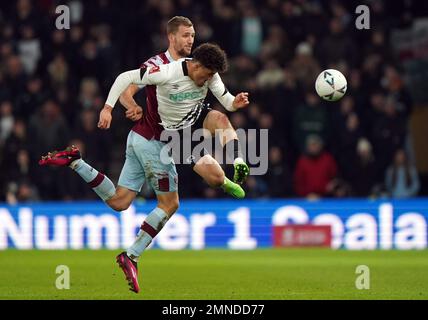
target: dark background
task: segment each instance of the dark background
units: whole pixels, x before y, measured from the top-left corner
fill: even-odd
[[[408,157],[410,171],[416,162],[415,149],[412,142],[416,135],[409,128],[409,118],[426,103],[423,96],[413,94],[408,80],[412,75],[404,65],[406,57],[400,54],[391,38],[394,31],[409,29],[417,18],[428,16],[425,1],[315,1],[307,0],[285,1],[278,0],[262,1],[196,1],[192,0],[170,1],[105,0],[79,1],[20,0],[0,3],[0,200],[12,203],[19,201],[96,199],[96,195],[70,170],[38,167],[37,162],[41,155],[74,143],[81,147],[86,161],[116,182],[123,163],[126,137],[133,124],[124,117],[123,108],[118,104],[114,111],[111,131],[97,130],[98,113],[116,76],[123,71],[136,68],[149,57],[166,49],[168,44],[165,32],[166,23],[173,15],[185,15],[193,21],[196,32],[196,45],[208,41],[219,43],[228,52],[230,68],[222,77],[231,92],[250,91],[251,104],[246,110],[228,114],[235,128],[269,128],[269,169],[267,175],[250,177],[245,187],[249,198],[312,196],[299,193],[298,160],[306,156],[305,141],[308,136],[315,134],[323,140],[325,150],[331,157],[328,164],[336,168],[329,186],[320,197],[379,197],[391,194],[384,180],[397,150],[404,149]],[[337,103],[322,102],[314,93],[314,80],[321,70],[334,67],[344,73],[348,81],[348,93]],[[222,193],[207,187],[196,174],[188,175],[180,172],[180,196],[185,197],[223,197]],[[55,29],[55,6],[66,3],[71,8],[71,30]],[[370,30],[356,30],[355,25],[355,7],[364,3],[370,7]],[[372,152],[371,165],[362,165],[357,154],[357,147],[362,138],[370,144]],[[421,185],[416,194],[427,195],[426,174],[416,167]],[[145,187],[141,196],[151,198],[154,194]],[[137,93],[137,100],[144,104],[144,93]],[[211,96],[212,106],[224,110]],[[422,52],[420,58],[428,61],[428,52]]]

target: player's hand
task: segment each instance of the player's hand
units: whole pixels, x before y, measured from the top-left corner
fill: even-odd
[[[248,93],[249,92],[242,92],[237,95],[236,95],[234,100],[232,104],[232,108],[233,107],[236,109],[244,108],[245,107],[249,104]]]
[[[111,124],[112,118],[112,117],[111,113],[113,108],[107,105],[106,104],[102,110],[101,110],[98,124],[98,128],[103,129],[109,129]]]
[[[133,121],[137,121],[141,119],[143,115],[143,111],[141,107],[140,106],[136,106],[128,109],[127,110],[125,114],[127,118]]]

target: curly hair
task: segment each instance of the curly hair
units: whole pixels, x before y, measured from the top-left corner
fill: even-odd
[[[208,69],[221,73],[227,71],[228,67],[227,55],[224,50],[220,48],[217,44],[209,43],[205,43],[198,46],[193,52],[193,59],[201,64]]]

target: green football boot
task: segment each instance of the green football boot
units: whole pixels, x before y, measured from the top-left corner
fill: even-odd
[[[225,193],[229,194],[235,198],[241,199],[245,197],[245,192],[241,186],[233,182],[226,177],[225,176],[225,181],[221,188],[223,189]]]
[[[242,184],[244,183],[249,174],[250,170],[248,166],[245,162],[241,161],[242,162],[235,162],[234,165],[234,175],[233,180],[235,183]]]

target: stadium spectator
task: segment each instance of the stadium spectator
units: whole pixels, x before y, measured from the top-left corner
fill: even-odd
[[[13,110],[12,103],[9,101],[4,101],[0,106],[0,146],[2,145],[9,136],[13,129],[14,121],[14,117],[12,111]]]
[[[33,74],[36,69],[38,65],[38,62],[41,57],[41,45],[40,41],[36,36],[35,31],[33,27],[29,25],[23,25],[20,30],[21,36],[21,40],[17,42],[17,47],[19,54],[20,59],[23,64],[23,68],[27,74]]]
[[[301,152],[305,151],[307,147],[307,138],[311,135],[318,135],[324,142],[327,141],[328,116],[326,108],[321,104],[318,96],[312,91],[307,91],[305,95],[305,103],[298,106],[295,111],[293,118],[293,138],[294,142]]]
[[[69,67],[67,63],[63,54],[62,53],[58,53],[47,66],[47,70],[49,75],[50,83],[51,87],[56,90],[67,85],[69,81]]]
[[[19,30],[22,26],[33,26],[36,32],[38,31],[41,20],[39,15],[33,6],[32,1],[28,0],[18,0],[16,3],[16,8],[14,8],[14,14],[11,19],[12,24],[15,31]]]
[[[279,134],[280,138],[277,145],[285,149],[287,154],[287,160],[294,166],[297,146],[294,145],[293,136],[293,116],[297,107],[302,101],[300,88],[298,85],[293,73],[287,68],[283,69],[284,75],[284,81],[272,91],[271,90],[269,98],[265,101],[269,101],[270,111],[273,115],[276,122],[282,124],[279,127]]]
[[[13,182],[9,184],[8,189],[6,193],[6,202],[10,205],[15,205],[18,203],[35,202],[40,200],[36,186],[25,180],[17,183]]]
[[[402,120],[402,121],[406,123],[411,112],[413,106],[412,99],[409,93],[404,86],[403,80],[401,76],[395,68],[391,66],[387,66],[384,73],[384,77],[382,80],[383,85],[387,90],[387,97],[391,99],[398,115]]]
[[[358,115],[355,113],[351,113],[347,115],[343,122],[338,124],[339,128],[335,133],[335,140],[331,148],[334,155],[341,169],[345,167],[351,160],[355,158],[355,153],[358,142],[363,136],[363,133],[360,126],[360,121]]]
[[[35,75],[30,77],[26,83],[25,90],[16,98],[15,103],[14,114],[18,117],[26,120],[27,121],[35,111],[37,107],[43,104],[45,100],[47,100],[49,96],[49,92],[47,91],[44,83],[40,76]]]
[[[31,144],[36,157],[43,154],[47,150],[54,150],[60,148],[67,143],[69,139],[70,131],[64,117],[63,116],[60,107],[52,100],[47,100],[42,106],[37,113],[34,114],[30,120],[29,127],[29,135],[31,138]]]
[[[377,167],[370,142],[365,138],[360,138],[356,146],[356,151],[355,156],[351,156],[348,160],[342,164],[341,170],[343,178],[349,183],[352,189],[352,195],[358,197],[373,197],[377,195],[380,190],[380,183],[377,179]]]
[[[270,26],[266,38],[263,42],[260,50],[259,57],[260,61],[272,60],[284,62],[290,61],[293,56],[292,46],[287,37],[286,31],[278,24],[273,24],[275,25]]]
[[[110,158],[109,137],[109,133],[105,134],[105,133],[97,129],[98,113],[93,109],[86,109],[81,112],[80,121],[77,125],[74,131],[74,138],[80,141],[85,147],[85,151],[84,155],[88,162],[92,163],[103,172],[106,172]]]
[[[94,78],[83,78],[80,84],[79,100],[80,110],[93,109],[97,110],[101,108],[104,101],[103,100],[99,93],[100,91],[98,81]]]
[[[104,73],[102,69],[103,64],[99,55],[97,47],[97,43],[91,39],[87,39],[83,44],[79,55],[74,66],[79,78],[81,79],[85,77],[95,77],[99,83],[104,80],[103,77]]]
[[[37,112],[30,118],[28,132],[28,136],[31,137],[31,144],[28,146],[31,153],[31,158],[34,169],[35,182],[39,188],[39,193],[42,199],[60,199],[62,196],[60,190],[61,181],[59,171],[54,169],[50,170],[50,174],[46,174],[47,171],[37,165],[37,160],[48,150],[59,150],[69,142],[70,130],[68,125],[65,120],[57,103],[52,100],[47,100]]]
[[[329,24],[330,32],[323,40],[320,45],[321,45],[319,53],[321,53],[321,60],[324,65],[336,64],[342,60],[346,61],[352,66],[356,65],[357,60],[356,53],[357,53],[355,44],[352,38],[347,35],[349,34],[345,32],[345,27],[342,19],[336,17],[331,19]]]
[[[246,195],[250,198],[264,198],[268,197],[269,193],[268,192],[268,186],[263,178],[259,176],[249,176],[246,182]]]
[[[273,88],[277,86],[284,81],[284,75],[282,70],[279,65],[275,60],[266,60],[261,71],[257,74],[256,81],[257,87],[261,90],[265,90]]]
[[[331,154],[323,149],[323,142],[319,136],[315,135],[309,135],[306,140],[306,153],[301,155],[298,160],[294,174],[295,193],[301,197],[316,198],[324,196],[333,190],[331,185],[330,185],[337,176],[337,166],[335,161]]]
[[[258,55],[261,49],[262,42],[263,38],[263,27],[262,22],[258,14],[256,9],[250,1],[239,1],[237,6],[241,6],[240,10],[242,15],[240,33],[241,42],[241,46],[242,52],[250,56],[254,57]]]
[[[283,156],[283,151],[278,147],[274,146],[269,149],[269,164],[268,171],[265,176],[266,184],[268,188],[268,193],[269,197],[276,198],[289,197],[293,194],[292,181],[292,177],[291,172]]]
[[[223,77],[228,84],[231,90],[254,90],[256,87],[256,82],[254,76],[257,71],[257,65],[255,61],[246,55],[243,54],[231,59],[230,64],[229,71]]]
[[[9,90],[8,91],[9,97],[12,99],[16,99],[25,89],[26,84],[28,80],[28,75],[26,75],[24,70],[22,66],[22,63],[18,56],[13,54],[7,57],[5,61],[6,65],[5,66],[5,79],[4,83],[6,83]]]
[[[306,42],[301,42],[296,48],[296,54],[290,64],[290,71],[295,77],[298,82],[305,91],[312,90],[314,85],[314,81],[317,77],[321,71],[320,67],[318,63],[313,56],[312,49],[311,45]]]
[[[393,162],[387,171],[385,181],[386,188],[390,196],[394,198],[400,199],[413,197],[417,195],[420,187],[419,179],[416,168],[410,163],[406,154],[403,149],[398,149],[395,153]]]
[[[291,1],[284,1],[280,6],[280,14],[281,12],[280,20],[282,28],[287,32],[289,39],[292,43],[297,43],[303,39],[304,35],[304,31],[301,27],[303,23],[303,19],[300,6]]]
[[[19,150],[26,150],[28,146],[25,123],[21,120],[17,119],[19,120],[14,121],[12,131],[2,145],[2,154],[0,160],[2,172],[1,173],[7,174],[9,170],[13,170],[15,160],[17,159],[17,154]]]
[[[28,163],[23,163],[28,157],[28,146],[25,123],[21,120],[16,120],[13,125],[13,129],[1,148],[0,165],[0,191],[2,195],[0,198],[3,198],[3,195],[6,194],[7,187],[10,183],[22,178],[29,176],[30,167]],[[20,162],[25,165],[25,168],[21,168],[18,158]],[[25,169],[24,176],[21,175],[22,169]],[[19,153],[21,153],[21,157],[17,157]]]
[[[372,139],[376,158],[379,164],[380,172],[384,172],[390,161],[390,159],[393,159],[396,151],[404,146],[405,138],[407,134],[407,119],[400,117],[397,110],[396,103],[393,99],[383,97],[378,114],[375,116],[372,129]]]

